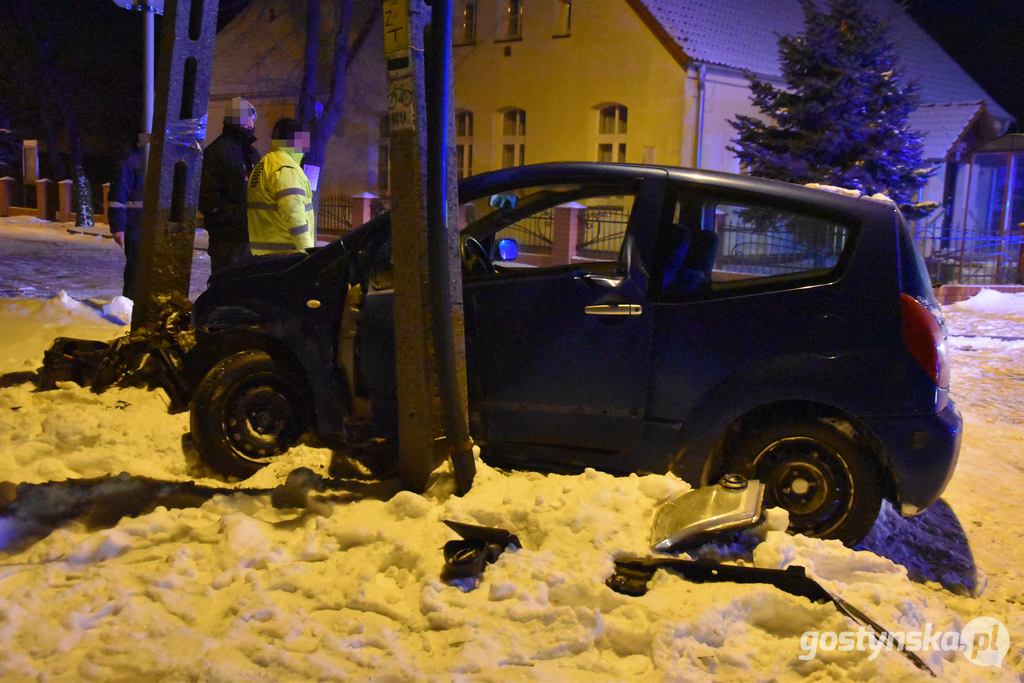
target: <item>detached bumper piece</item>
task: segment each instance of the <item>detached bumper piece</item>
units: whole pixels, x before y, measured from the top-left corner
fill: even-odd
[[[649,582],[659,568],[671,571],[694,583],[721,582],[748,584],[768,584],[793,595],[806,598],[814,602],[832,602],[838,611],[862,626],[870,629],[880,638],[889,631],[806,575],[805,568],[801,566],[791,566],[784,570],[720,564],[713,562],[654,557],[650,558],[624,559],[615,561],[615,571],[605,583],[614,591],[631,596],[641,596],[647,593]],[[918,668],[935,676],[934,672],[916,653],[906,650],[900,651]]]

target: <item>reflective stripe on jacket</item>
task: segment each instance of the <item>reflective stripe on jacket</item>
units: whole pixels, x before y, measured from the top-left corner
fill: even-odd
[[[260,255],[300,251],[314,247],[315,241],[315,221],[310,184],[299,163],[299,155],[288,149],[273,147],[271,151],[256,164],[250,176],[247,197],[247,213],[251,254]]]

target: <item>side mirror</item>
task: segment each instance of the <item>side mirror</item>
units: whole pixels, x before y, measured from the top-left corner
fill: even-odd
[[[518,244],[516,240],[512,239],[501,239],[498,243],[497,248],[499,256],[502,261],[514,261],[518,256]]]
[[[489,205],[500,210],[513,209],[517,207],[518,197],[515,195],[509,195],[495,194],[490,197]]]

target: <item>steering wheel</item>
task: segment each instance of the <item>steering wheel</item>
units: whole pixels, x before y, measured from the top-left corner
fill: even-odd
[[[473,276],[490,275],[496,272],[485,249],[476,239],[470,236],[463,237],[462,250],[463,267],[469,276]]]

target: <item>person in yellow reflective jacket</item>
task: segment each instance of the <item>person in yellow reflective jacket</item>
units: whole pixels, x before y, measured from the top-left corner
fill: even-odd
[[[309,181],[301,166],[302,155],[310,150],[310,132],[296,119],[284,118],[275,123],[271,138],[271,151],[256,164],[250,175],[247,193],[247,214],[250,248],[253,256],[303,251],[315,245],[315,219],[313,209],[313,196]]]

